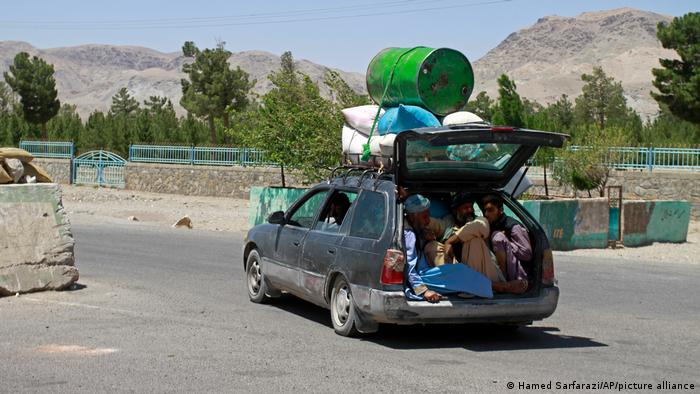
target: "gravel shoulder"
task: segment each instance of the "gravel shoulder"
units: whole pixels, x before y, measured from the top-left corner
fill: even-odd
[[[248,200],[218,197],[191,196],[132,191],[119,189],[66,185],[62,185],[64,206],[71,220],[83,223],[116,222],[131,222],[138,225],[170,226],[185,215],[190,217],[194,230],[202,230],[236,232],[244,232],[248,230]]]
[[[189,216],[193,224],[193,231],[201,230],[234,232],[244,234],[250,227],[248,223],[249,200],[220,197],[207,197],[141,192],[117,189],[67,185],[63,185],[63,202],[71,220],[83,223],[128,222],[139,225],[170,226],[183,216]],[[567,252],[556,252],[557,255],[586,256],[601,258],[645,261],[663,263],[687,263],[700,265],[700,222],[691,222],[687,242],[682,244],[658,243],[646,247],[607,249],[584,249]],[[133,216],[138,220],[129,220]]]

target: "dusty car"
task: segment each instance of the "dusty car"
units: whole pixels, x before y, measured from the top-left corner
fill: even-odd
[[[506,127],[495,127],[481,123],[404,131],[396,136],[390,172],[374,168],[350,168],[339,175],[312,187],[285,212],[280,211],[270,214],[268,221],[249,230],[244,242],[243,261],[249,298],[256,303],[267,302],[285,292],[329,309],[333,327],[338,334],[347,336],[375,332],[380,323],[406,324],[427,323],[495,323],[517,326],[546,318],[555,311],[560,293],[555,280],[552,254],[544,231],[520,203],[503,189],[540,146],[561,147],[568,136],[562,134]],[[501,196],[509,213],[527,228],[533,249],[533,258],[524,265],[529,277],[528,291],[520,295],[496,294],[491,299],[447,297],[437,304],[408,300],[404,292],[406,277],[400,268],[405,258],[403,235],[403,205],[396,192],[399,186],[412,193],[421,193],[435,201],[465,190],[477,196],[495,193]]]

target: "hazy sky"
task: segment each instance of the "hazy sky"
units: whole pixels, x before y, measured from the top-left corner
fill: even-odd
[[[192,40],[201,48],[214,46],[218,40],[223,40],[230,51],[263,50],[278,54],[290,49],[296,59],[304,59],[349,71],[363,72],[372,56],[383,48],[393,46],[409,47],[418,45],[453,48],[464,52],[473,62],[513,32],[532,25],[541,17],[548,15],[575,16],[582,12],[631,7],[673,16],[700,10],[700,0],[641,0],[637,1],[605,0],[369,0],[348,1],[330,0],[321,1],[299,0],[291,2],[276,0],[250,1],[220,0],[211,1],[149,0],[129,0],[109,1],[95,0],[27,1],[12,2],[12,7],[4,7],[0,20],[0,39],[25,41],[39,48],[48,48],[92,43],[143,46],[166,52],[178,51],[185,40]]]

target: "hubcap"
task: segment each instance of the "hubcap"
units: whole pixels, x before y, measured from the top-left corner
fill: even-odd
[[[251,263],[251,266],[248,272],[248,282],[249,290],[252,295],[257,295],[260,289],[261,284],[262,276],[260,272],[260,267],[257,261],[253,260]]]
[[[346,285],[337,290],[335,302],[335,314],[340,325],[344,325],[347,321],[349,317],[350,312],[351,300],[351,295]]]

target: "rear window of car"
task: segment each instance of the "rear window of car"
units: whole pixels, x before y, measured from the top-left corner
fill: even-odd
[[[386,218],[387,208],[385,196],[381,193],[364,190],[357,199],[349,235],[351,236],[372,239],[379,239],[384,231],[386,224]]]
[[[454,170],[475,168],[479,169],[499,171],[504,168],[512,156],[522,146],[517,144],[464,144],[432,145],[424,139],[407,140],[406,151],[406,164],[408,170]]]

